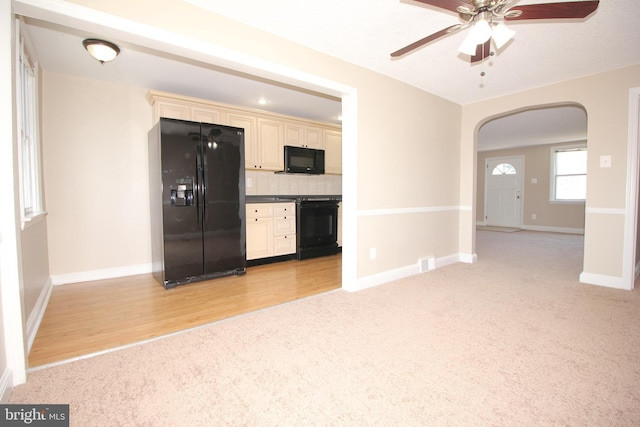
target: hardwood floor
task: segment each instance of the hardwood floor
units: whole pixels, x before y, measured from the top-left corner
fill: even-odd
[[[150,274],[98,281],[55,286],[28,358],[29,367],[35,367],[102,351],[152,338],[313,295],[341,288],[341,254],[299,261],[295,260],[247,268],[247,275],[225,277],[209,281],[193,283],[166,290]]]

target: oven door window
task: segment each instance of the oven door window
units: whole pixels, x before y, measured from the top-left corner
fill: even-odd
[[[334,205],[325,207],[311,206],[305,206],[301,207],[300,228],[299,233],[301,241],[299,243],[301,247],[305,247],[327,245],[331,245],[336,243],[337,230],[337,209]]]

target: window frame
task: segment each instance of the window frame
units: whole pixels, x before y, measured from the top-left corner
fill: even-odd
[[[557,172],[557,160],[556,156],[558,152],[571,151],[583,151],[587,152],[587,157],[588,155],[587,145],[585,141],[584,143],[568,144],[570,145],[552,146],[550,149],[550,183],[549,202],[553,204],[584,204],[587,199],[558,199],[556,196],[556,179],[558,175]],[[586,180],[587,175],[587,171],[583,174],[572,174],[578,176],[584,175]],[[561,175],[565,177],[570,175]]]
[[[30,224],[37,222],[46,216],[44,205],[42,171],[42,155],[40,131],[39,80],[39,65],[22,19],[16,19],[16,87],[15,85],[18,166],[21,224],[23,230]]]

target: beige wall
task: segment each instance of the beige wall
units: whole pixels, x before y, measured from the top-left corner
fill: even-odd
[[[151,107],[145,98],[148,90],[45,72],[44,79],[43,159],[48,217],[48,234],[51,276],[124,267],[150,263],[150,247],[147,150],[147,133],[151,126]]]
[[[522,222],[523,228],[543,229],[549,231],[578,231],[584,229],[584,219],[585,203],[550,203],[550,171],[551,149],[558,146],[567,145],[566,144],[552,144],[490,151],[478,152],[477,159],[477,188],[476,221],[480,223],[484,223],[485,184],[485,159],[515,156],[524,156],[524,165]],[[536,214],[536,220],[532,219],[532,214]],[[532,183],[533,178],[537,179],[537,183]]]
[[[640,86],[640,65],[622,69],[590,76],[505,96],[469,105],[463,107],[462,136],[462,167],[464,172],[461,204],[474,201],[475,178],[467,171],[477,169],[475,156],[477,131],[482,124],[490,119],[526,108],[571,103],[578,103],[584,106],[588,116],[588,145],[589,151],[587,172],[588,176],[585,228],[584,277],[617,279],[623,277],[624,217],[625,213],[628,133],[629,89]],[[612,168],[600,168],[599,160],[601,155],[612,155]],[[463,227],[471,234],[477,217],[473,215]],[[462,244],[474,246],[475,242],[471,239]]]

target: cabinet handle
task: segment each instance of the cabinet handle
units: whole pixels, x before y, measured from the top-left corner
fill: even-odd
[[[255,220],[256,221],[258,221],[257,217]]]

